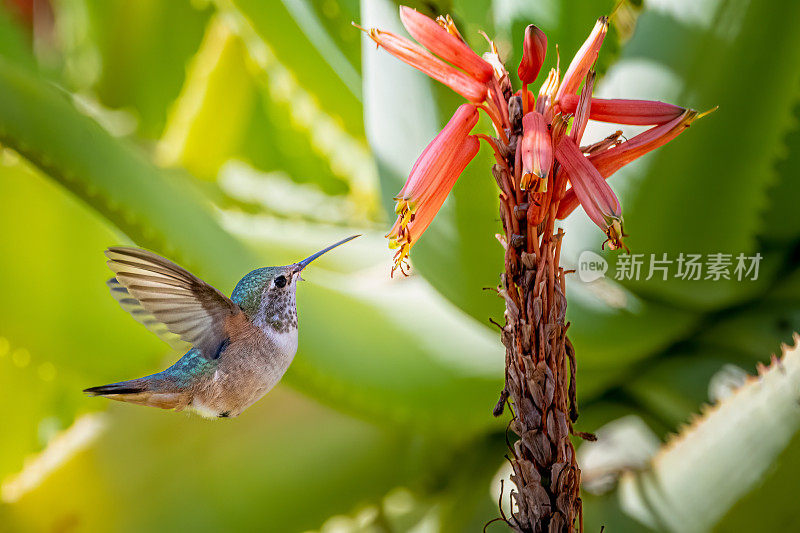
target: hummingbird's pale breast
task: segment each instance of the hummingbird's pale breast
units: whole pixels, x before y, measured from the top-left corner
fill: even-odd
[[[231,342],[225,349],[214,372],[207,375],[207,379],[199,380],[192,395],[191,409],[202,416],[209,417],[234,417],[261,398],[279,382],[292,362],[298,346],[297,314],[295,300],[296,281],[299,276],[293,276],[282,289],[267,286],[251,319],[229,326]]]

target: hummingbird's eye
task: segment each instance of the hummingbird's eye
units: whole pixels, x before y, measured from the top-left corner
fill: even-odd
[[[286,285],[287,281],[285,276],[283,275],[278,275],[274,280],[275,287],[282,288]]]

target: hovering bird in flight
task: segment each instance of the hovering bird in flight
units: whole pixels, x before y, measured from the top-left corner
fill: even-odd
[[[143,249],[128,247],[111,247],[105,252],[115,277],[108,281],[112,294],[133,317],[167,341],[179,339],[191,344],[192,348],[172,366],[161,372],[141,378],[88,388],[83,392],[120,401],[180,411],[190,409],[205,417],[235,417],[270,391],[282,377],[294,358],[298,345],[297,313],[295,297],[296,283],[305,267],[324,253],[359,236],[354,234],[292,265],[259,268],[245,275],[237,284],[230,298],[181,267],[162,257]]]

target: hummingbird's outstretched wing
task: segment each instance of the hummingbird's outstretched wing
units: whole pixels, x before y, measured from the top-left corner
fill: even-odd
[[[227,321],[242,312],[241,308],[216,289],[181,267],[149,251],[130,247],[112,247],[106,250],[107,264],[115,274],[115,280],[127,290],[130,297],[138,301],[142,308],[166,326],[168,330],[198,349],[205,358],[213,359],[219,356],[221,348],[229,339],[224,327]]]
[[[184,341],[176,334],[171,332],[164,323],[159,320],[143,307],[139,301],[131,295],[125,287],[115,278],[111,278],[106,283],[110,290],[111,294],[124,310],[128,312],[134,319],[169,345],[175,352],[186,352],[191,346]]]

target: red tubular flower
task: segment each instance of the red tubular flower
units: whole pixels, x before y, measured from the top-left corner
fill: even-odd
[[[598,20],[589,37],[584,43],[575,56],[569,66],[558,89],[555,100],[559,101],[564,95],[576,93],[578,88],[599,55],[599,50],[601,46],[608,29],[608,17],[603,16]]]
[[[404,38],[392,33],[373,28],[366,33],[380,46],[399,59],[446,85],[471,102],[480,103],[486,99],[488,87],[486,83],[481,82],[449,65],[420,46]],[[451,36],[445,32],[446,36]]]
[[[486,83],[490,81],[494,72],[492,66],[477,54],[462,40],[449,32],[434,20],[406,6],[400,6],[400,17],[403,24],[412,37],[429,50],[443,59],[462,70],[479,82]]]
[[[398,248],[395,258],[394,270],[401,267],[411,247],[431,223],[456,181],[467,165],[476,156],[479,146],[478,138],[469,135],[469,131],[474,127],[478,119],[478,111],[473,105],[461,105],[443,130],[432,140],[415,163],[406,183],[396,198],[396,211],[398,218],[388,235],[390,248]]]
[[[536,181],[536,185],[532,188],[534,192],[542,192],[546,190],[547,180],[553,161],[553,151],[550,132],[543,116],[535,111],[531,111],[522,118],[523,134],[521,148],[522,168],[521,189],[526,190]]]
[[[573,138],[565,135],[556,147],[555,156],[566,172],[572,188],[588,216],[594,222],[605,232],[608,238],[609,248],[616,249],[623,247],[621,239],[624,235],[622,225],[621,206],[618,199],[608,184],[598,171],[583,154]]]
[[[593,98],[591,102],[591,112],[589,118],[598,121],[629,125],[657,125],[669,122],[680,116],[686,109],[676,105],[656,101],[616,99],[607,99]],[[562,112],[566,114],[575,114],[579,99],[578,95],[563,95],[559,103]]]
[[[680,116],[665,124],[654,127],[634,137],[627,141],[589,156],[588,161],[596,168],[599,175],[606,179],[625,165],[672,140],[689,127],[692,122],[701,116],[696,110],[685,110]],[[562,219],[569,215],[581,203],[574,189],[569,189],[559,205],[557,218]]]
[[[530,25],[526,28],[523,43],[523,56],[520,64],[518,68],[518,75],[522,83],[525,85],[533,83],[538,76],[545,59],[547,47],[547,40],[546,36],[539,28],[534,25]]]

